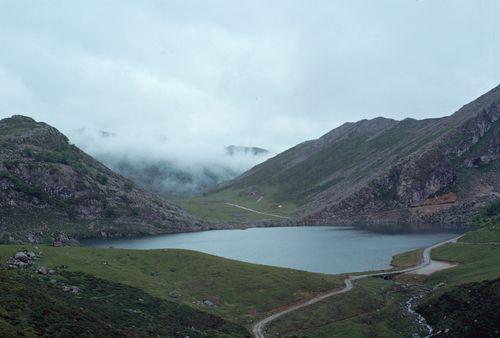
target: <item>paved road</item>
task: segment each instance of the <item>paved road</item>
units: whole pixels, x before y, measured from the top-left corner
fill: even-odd
[[[273,214],[259,211],[242,206],[236,204],[230,203],[223,203],[226,205],[235,207],[248,211],[263,215],[279,218],[285,219],[289,219],[289,217]]]
[[[436,262],[431,259],[431,251],[435,248],[450,243],[455,243],[461,236],[442,242],[433,245],[424,249],[420,263],[413,267],[397,270],[351,276],[347,277],[344,281],[345,286],[341,289],[332,291],[318,296],[309,300],[289,307],[284,310],[275,313],[263,319],[255,324],[252,329],[253,335],[257,338],[265,338],[263,331],[266,326],[271,322],[284,315],[302,308],[309,306],[332,296],[348,292],[352,290],[354,285],[355,280],[371,277],[380,276],[385,276],[404,273],[414,273],[422,269],[427,268]]]

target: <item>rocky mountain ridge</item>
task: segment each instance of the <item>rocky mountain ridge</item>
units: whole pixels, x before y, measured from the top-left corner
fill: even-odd
[[[4,242],[19,240],[40,241],[61,232],[77,238],[101,236],[126,236],[202,230],[213,226],[189,215],[178,207],[153,194],[140,189],[131,181],[115,173],[70,143],[68,139],[56,129],[44,123],[37,122],[30,118],[18,115],[0,121],[0,239]]]
[[[470,221],[476,211],[487,202],[500,196],[499,158],[500,148],[500,87],[497,87],[447,117],[422,120],[408,119],[397,121],[391,119],[379,118],[344,124],[316,140],[304,142],[255,167],[221,188],[241,190],[264,187],[273,192],[268,197],[280,201],[293,201],[302,207],[291,222],[295,224],[323,224],[466,223]]]

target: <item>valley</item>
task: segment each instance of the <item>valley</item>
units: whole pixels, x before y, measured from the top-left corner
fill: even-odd
[[[249,218],[276,223],[276,219],[267,215],[253,216],[232,212],[222,203],[231,203],[262,212],[291,217],[289,221],[280,221],[286,224],[370,224],[374,229],[386,224],[434,223],[439,224],[470,223],[475,213],[488,202],[500,195],[498,159],[500,143],[500,85],[492,90],[466,105],[450,116],[423,120],[407,119],[398,121],[381,117],[345,124],[316,139],[301,143],[254,167],[240,176],[201,196],[178,202],[194,214],[238,222],[247,222]],[[210,211],[199,210],[205,205],[210,206]]]
[[[111,335],[215,337],[282,336],[375,336],[426,335],[431,330],[445,336],[474,332],[492,333],[496,328],[477,317],[463,328],[464,312],[449,303],[474,302],[483,316],[497,309],[498,267],[499,196],[498,175],[500,86],[495,88],[450,116],[438,119],[397,121],[381,118],[345,124],[316,140],[305,142],[260,164],[232,180],[219,185],[199,195],[167,200],[108,168],[69,142],[68,138],[53,127],[22,115],[0,120],[0,262],[0,285],[3,304],[0,308],[0,332],[10,335],[50,335],[57,331],[70,335],[98,334]],[[113,243],[142,241],[145,237],[192,232],[196,250],[216,244],[218,256],[177,248],[138,250],[109,248]],[[397,234],[401,230],[455,228],[463,225],[477,227],[454,243],[434,247],[429,239],[418,242],[419,233],[408,234],[409,243]],[[201,240],[209,229],[252,229],[223,231],[257,234],[254,241],[225,236],[220,232],[208,231],[213,240]],[[337,241],[327,231],[343,231],[340,225],[350,225],[355,236]],[[82,247],[78,241],[103,240],[103,248]],[[453,314],[449,320],[429,312],[429,308]],[[389,256],[410,249],[393,259],[393,268],[387,266]],[[62,321],[59,316],[67,311],[73,314]],[[465,289],[475,291],[468,297],[462,297]],[[264,258],[245,258],[244,253]],[[336,260],[344,265],[327,266]],[[226,255],[224,249],[241,254]],[[486,293],[494,298],[485,300]]]
[[[0,0],[0,292],[0,337],[101,338],[500,338],[500,51],[500,1],[396,1],[261,0],[243,1]]]
[[[500,277],[498,244],[500,225],[495,222],[461,237],[457,242],[436,247],[431,251],[432,259],[457,262],[458,266],[428,276],[412,274],[413,266],[420,264],[421,250],[396,256],[393,261],[395,272],[383,273],[362,279],[355,273],[350,292],[341,293],[347,274],[327,275],[239,262],[196,252],[176,249],[138,250],[74,247],[54,247],[43,245],[0,245],[0,260],[4,262],[15,253],[24,250],[36,252],[39,257],[33,264],[53,269],[48,274],[0,269],[3,304],[14,304],[6,297],[26,289],[20,285],[38,285],[35,290],[47,290],[43,296],[33,296],[32,307],[24,308],[26,330],[39,330],[49,328],[43,321],[33,322],[30,318],[49,305],[48,298],[59,293],[62,285],[71,285],[77,288],[77,292],[66,296],[66,303],[58,303],[60,307],[76,306],[83,301],[97,314],[103,311],[104,321],[112,315],[109,311],[114,307],[135,311],[123,318],[126,322],[114,322],[115,327],[107,327],[103,332],[130,330],[137,332],[167,332],[161,330],[188,330],[193,336],[246,337],[258,320],[294,304],[299,304],[322,294],[332,295],[274,319],[262,327],[265,336],[286,336],[293,335],[320,336],[330,335],[385,336],[418,333],[425,334],[425,330],[405,308],[407,300],[417,296],[423,298],[418,304],[442,304],[441,296],[462,288],[468,283],[476,283],[486,280],[497,284]],[[176,327],[163,326],[142,328],[133,323],[137,319],[154,321],[159,302],[164,310],[178,304],[174,313],[182,317],[190,311],[200,311],[194,324],[186,324],[180,319],[174,321]],[[10,308],[1,310],[4,315],[0,316],[0,329],[14,331]],[[457,330],[460,328],[431,319],[429,324],[435,329]],[[74,332],[73,316],[66,320],[69,332]],[[216,316],[203,324],[203,312]],[[125,297],[129,292],[132,297],[116,299],[115,292]],[[380,278],[392,274],[396,277],[388,279]],[[399,268],[409,273],[399,274]],[[194,333],[189,325],[196,327]],[[83,318],[88,315],[82,311]],[[16,324],[15,329],[22,327]]]

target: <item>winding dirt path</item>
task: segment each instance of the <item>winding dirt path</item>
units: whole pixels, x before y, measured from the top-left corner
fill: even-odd
[[[462,235],[455,238],[438,243],[428,247],[423,250],[421,259],[419,264],[415,266],[399,270],[386,271],[382,272],[359,275],[351,275],[344,279],[345,288],[328,292],[306,301],[289,307],[281,311],[275,313],[261,320],[254,325],[252,329],[253,335],[257,338],[266,338],[263,332],[266,326],[271,322],[282,316],[297,310],[311,305],[330,297],[348,292],[352,290],[354,286],[354,281],[368,277],[385,276],[406,273],[422,273],[422,269],[427,269],[425,274],[429,274],[450,267],[441,265],[444,262],[436,261],[431,259],[431,251],[435,248],[450,243],[455,243]]]
[[[231,206],[242,209],[248,211],[263,215],[279,218],[284,219],[291,219],[288,217],[279,215],[263,212],[249,208],[235,204],[231,203],[223,203],[226,205]]]

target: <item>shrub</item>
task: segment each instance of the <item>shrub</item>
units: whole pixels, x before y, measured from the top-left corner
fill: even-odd
[[[133,186],[130,182],[126,182],[124,185],[124,190],[128,192],[132,191]]]
[[[97,174],[96,178],[99,183],[103,185],[106,185],[108,182],[108,177],[104,175],[100,174]]]
[[[500,198],[498,198],[492,202],[482,209],[481,214],[482,216],[487,217],[494,217],[499,215],[500,213]]]

